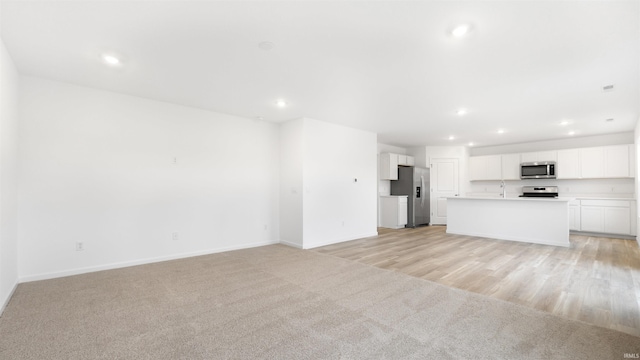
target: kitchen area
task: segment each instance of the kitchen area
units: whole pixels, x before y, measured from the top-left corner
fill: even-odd
[[[451,178],[459,186],[447,196],[432,196],[434,189],[430,184],[434,181],[441,183],[447,174],[438,173],[427,182],[414,182],[413,191],[398,192],[398,184],[403,173],[409,173],[419,165],[424,165],[428,174],[433,157],[421,154],[424,148],[410,149],[412,165],[408,162],[395,164],[393,153],[380,152],[380,177],[379,194],[380,226],[398,229],[435,223],[414,220],[415,204],[430,204],[429,217],[445,216],[448,233],[568,247],[570,233],[630,239],[635,239],[637,210],[635,195],[635,146],[628,140],[627,143],[598,146],[573,146],[569,143],[560,144],[556,150],[513,152],[514,146],[495,147],[491,149],[463,149],[464,156],[459,156],[458,179]],[[599,139],[588,139],[582,143],[597,143]]]

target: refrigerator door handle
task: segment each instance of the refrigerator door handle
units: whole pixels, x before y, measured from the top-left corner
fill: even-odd
[[[426,188],[424,186],[424,177],[425,176],[421,175],[421,189],[422,189]],[[421,199],[421,203],[424,208],[424,200],[425,196],[422,196]]]

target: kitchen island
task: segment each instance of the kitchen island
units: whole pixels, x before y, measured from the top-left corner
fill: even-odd
[[[572,198],[491,198],[466,197],[448,197],[447,202],[447,233],[482,237],[505,240],[569,247],[569,210],[568,205]]]

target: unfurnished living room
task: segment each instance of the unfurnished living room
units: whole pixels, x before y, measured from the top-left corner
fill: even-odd
[[[510,1],[202,1],[0,0],[0,359],[640,359],[640,248],[638,242],[638,145],[640,141],[640,3],[636,1]]]

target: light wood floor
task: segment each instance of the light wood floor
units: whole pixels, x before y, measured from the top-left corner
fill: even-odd
[[[315,249],[315,251],[340,257],[403,273],[453,287],[508,301],[566,317],[640,336],[640,249],[636,241],[630,240],[571,235],[570,248],[514,242],[447,234],[445,226],[431,226],[412,229],[379,229],[379,236],[346,242]]]

